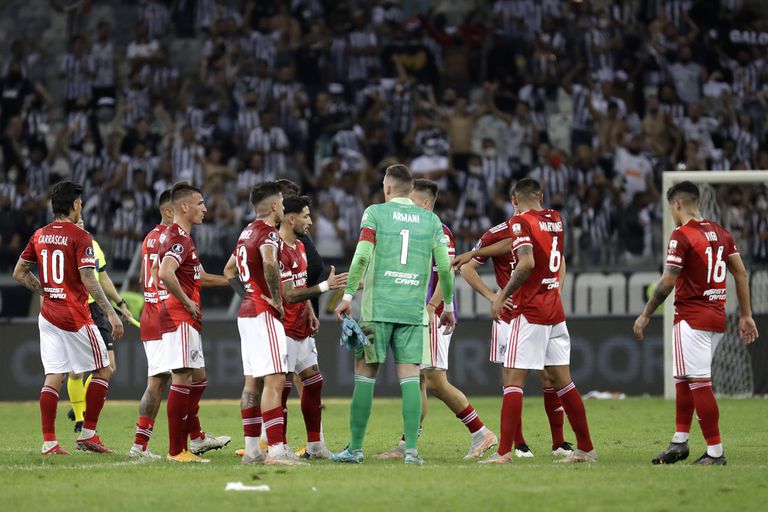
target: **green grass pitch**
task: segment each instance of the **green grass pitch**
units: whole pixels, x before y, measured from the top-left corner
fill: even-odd
[[[512,465],[487,467],[462,460],[470,440],[462,424],[436,399],[429,399],[430,412],[418,447],[427,464],[421,467],[404,466],[401,461],[374,461],[372,455],[389,448],[398,438],[401,422],[399,400],[376,399],[366,444],[367,461],[361,466],[339,465],[323,461],[299,468],[243,467],[233,453],[242,443],[239,408],[235,401],[202,402],[201,417],[204,429],[234,437],[230,447],[210,453],[210,465],[171,465],[165,462],[137,464],[125,455],[132,442],[137,411],[136,402],[107,402],[99,427],[102,440],[119,453],[107,456],[73,451],[74,455],[43,458],[38,451],[41,444],[38,403],[0,403],[0,510],[81,511],[85,510],[130,511],[145,510],[184,511],[273,510],[289,511],[458,510],[565,510],[738,511],[763,510],[768,498],[768,402],[760,399],[720,399],[721,427],[728,465],[724,467],[693,467],[688,464],[705,451],[698,427],[693,427],[690,460],[671,466],[652,466],[649,459],[668,443],[674,423],[674,403],[659,399],[635,398],[622,401],[589,401],[586,406],[600,462],[590,465],[558,465],[549,454],[549,432],[540,397],[525,400],[524,419],[525,435],[535,455],[534,459],[516,459]],[[324,435],[331,450],[343,449],[347,439],[348,400],[325,399]],[[500,397],[473,399],[474,405],[489,428],[497,431]],[[294,446],[302,445],[304,430],[297,400],[290,400],[289,441]],[[61,402],[57,422],[59,440],[66,449],[74,449],[72,425],[66,418],[67,402]],[[150,446],[159,454],[168,448],[164,405]],[[270,485],[270,492],[224,492],[227,481]],[[574,439],[566,425],[566,438]]]

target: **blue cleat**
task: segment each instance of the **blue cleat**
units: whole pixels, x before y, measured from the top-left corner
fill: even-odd
[[[350,452],[348,448],[346,448],[341,452],[332,454],[332,459],[334,462],[343,463],[362,464],[364,461],[363,450],[354,450]]]
[[[424,464],[424,460],[418,455],[417,450],[413,449],[409,449],[405,451],[404,462],[405,464],[422,465]]]

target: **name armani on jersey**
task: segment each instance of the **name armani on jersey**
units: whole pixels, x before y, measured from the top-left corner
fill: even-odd
[[[409,223],[420,223],[420,216],[416,214],[410,214],[394,211],[393,214],[392,219],[396,221],[404,222]]]

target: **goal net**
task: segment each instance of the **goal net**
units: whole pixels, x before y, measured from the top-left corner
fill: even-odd
[[[764,337],[768,335],[768,273],[767,258],[760,257],[753,244],[763,242],[755,234],[762,215],[754,205],[755,198],[765,191],[768,184],[768,171],[671,171],[663,173],[663,194],[675,183],[688,180],[697,184],[701,192],[701,212],[704,217],[724,226],[731,231],[747,268],[749,277],[753,315],[758,325],[758,330]],[[726,306],[727,322],[726,331],[713,356],[712,369],[713,387],[717,394],[743,397],[767,393],[765,378],[761,373],[766,366],[765,351],[759,346],[767,343],[763,338],[748,348],[738,334],[739,315],[733,280],[729,273],[727,282],[728,296]],[[671,296],[664,304],[664,390],[666,398],[674,398],[672,332],[674,312],[674,300]],[[667,203],[664,197],[664,253],[661,258],[666,258],[666,243],[674,227]]]

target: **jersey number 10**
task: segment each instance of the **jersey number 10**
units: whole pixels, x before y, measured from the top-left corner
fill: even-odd
[[[48,249],[43,249],[39,252],[42,259],[41,269],[43,281],[47,284],[50,284],[49,277],[49,268],[53,283],[58,284],[62,284],[64,279],[64,252],[59,249],[52,251],[50,261],[49,263],[49,253]]]

